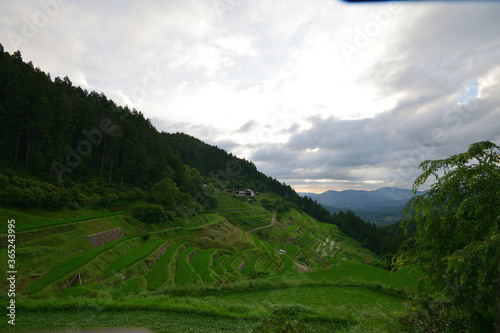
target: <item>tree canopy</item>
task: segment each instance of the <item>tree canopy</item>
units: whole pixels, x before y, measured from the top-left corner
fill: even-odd
[[[414,182],[413,188],[414,192],[432,176],[437,180],[425,194],[412,198],[407,204],[402,227],[407,229],[413,220],[416,224],[416,234],[409,239],[401,250],[396,261],[398,265],[414,264],[423,270],[423,284],[442,297],[448,305],[447,310],[437,316],[447,316],[448,320],[452,319],[452,325],[448,328],[453,331],[459,328],[468,331],[483,331],[493,330],[495,311],[498,306],[497,290],[499,273],[500,239],[498,232],[500,217],[500,147],[488,141],[471,144],[467,152],[444,159],[422,162],[420,168],[424,171]]]

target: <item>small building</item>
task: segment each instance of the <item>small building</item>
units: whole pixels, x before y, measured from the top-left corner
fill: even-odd
[[[248,188],[243,188],[238,190],[237,190],[235,194],[238,196],[242,196],[253,197],[256,195],[254,191]]]

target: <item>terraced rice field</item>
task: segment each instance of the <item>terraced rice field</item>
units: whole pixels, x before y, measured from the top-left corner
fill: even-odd
[[[218,213],[225,217],[232,223],[239,226],[244,230],[248,230],[267,225],[269,225],[273,214],[266,209],[250,205],[242,199],[236,198],[229,195],[221,195],[217,197],[219,201]]]
[[[187,247],[180,253],[177,259],[175,278],[176,283],[180,286],[185,286],[197,282],[200,278],[199,276],[189,262],[188,257],[195,249],[194,247]]]
[[[205,249],[207,250],[202,250],[197,253],[195,257],[191,261],[191,265],[204,282],[209,283],[215,281],[214,277],[215,273],[212,269],[213,264],[212,261],[212,256],[217,249]]]
[[[115,241],[81,254],[75,257],[70,258],[53,267],[48,273],[43,275],[25,289],[24,294],[30,294],[38,292],[48,284],[59,279],[81,267],[100,254],[112,248],[122,242],[123,242],[140,235],[133,235]]]
[[[109,265],[104,269],[103,274],[103,278],[107,278],[140,260],[144,258],[164,243],[164,240],[158,239],[159,240],[148,241],[138,248],[134,249],[129,252],[125,254]]]
[[[168,275],[167,271],[168,271],[167,265],[172,262],[174,256],[178,250],[180,246],[185,241],[181,241],[171,246],[156,262],[151,270],[146,273],[145,277],[148,282],[148,290],[155,290],[167,281]]]

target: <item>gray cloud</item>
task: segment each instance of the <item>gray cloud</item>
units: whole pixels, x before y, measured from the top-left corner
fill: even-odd
[[[347,5],[340,1],[238,1],[225,13],[218,12],[212,1],[159,1],[114,3],[101,1],[67,2],[32,37],[15,47],[8,36],[13,32],[21,35],[24,19],[43,9],[38,1],[5,2],[0,13],[0,38],[7,51],[22,50],[23,58],[55,76],[68,76],[75,83],[107,94],[118,102],[141,110],[160,131],[184,132],[254,161],[260,170],[293,186],[318,189],[373,188],[390,185],[409,187],[418,172],[418,163],[425,159],[443,158],[466,150],[470,143],[482,140],[500,141],[500,63],[500,5],[494,2],[436,3],[401,4],[401,13],[391,16],[391,21],[348,66],[338,46],[341,42],[352,42],[355,28],[374,21],[373,12],[384,9],[386,5]],[[457,103],[467,84],[476,79],[481,89],[480,99],[470,99],[467,106],[459,107]],[[151,70],[156,72],[158,81],[148,80]],[[375,104],[380,101],[390,101],[381,107]]]
[[[239,128],[239,132],[243,133],[247,133],[254,129],[258,126],[258,123],[253,119],[252,119],[248,121]]]
[[[439,159],[465,151],[470,143],[486,140],[500,143],[500,95],[497,88],[483,99],[472,98],[467,105],[459,106],[455,103],[437,103],[433,106],[415,101],[412,107],[409,103],[371,118],[356,120],[340,120],[332,117],[324,119],[316,116],[308,117],[312,127],[305,131],[292,135],[286,144],[278,145],[269,145],[258,150],[252,155],[252,159],[265,170],[273,173],[280,179],[293,180],[296,185],[311,185],[304,180],[346,181],[335,186],[339,187],[362,186],[366,188],[379,188],[381,184],[399,186],[409,188],[419,172],[418,165],[426,159]]]

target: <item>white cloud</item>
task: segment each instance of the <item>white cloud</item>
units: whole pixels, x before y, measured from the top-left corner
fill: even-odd
[[[118,3],[97,1],[67,2],[48,12],[44,6],[50,1],[33,1],[3,3],[0,19],[0,40],[8,52],[14,52],[18,46],[26,60],[55,76],[69,76],[73,83],[103,92],[120,104],[136,108],[152,119],[159,130],[182,131],[251,159],[266,173],[299,188],[318,189],[375,188],[391,184],[409,188],[418,159],[443,157],[465,150],[470,143],[481,140],[500,140],[498,99],[500,46],[500,3],[409,3],[349,4],[339,1],[236,1],[222,11],[213,1],[127,1]],[[478,106],[473,112],[456,108],[466,85],[476,80],[479,86]],[[30,38],[23,37],[28,20],[45,11],[49,18]],[[24,38],[17,45],[11,44],[12,33]],[[434,140],[431,150],[424,148],[439,134],[447,140]],[[347,55],[345,45],[350,45],[355,52]],[[400,161],[410,161],[411,171]],[[398,179],[387,175],[402,175]]]

